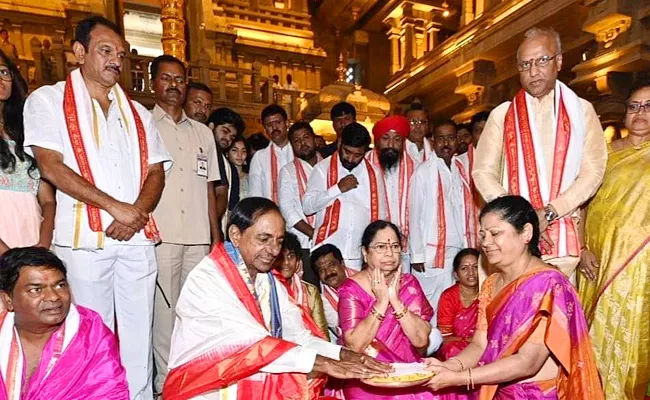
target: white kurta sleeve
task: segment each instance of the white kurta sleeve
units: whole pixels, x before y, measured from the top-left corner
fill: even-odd
[[[260,149],[253,157],[251,161],[248,178],[249,187],[248,188],[248,197],[263,197],[263,174],[261,162],[261,159],[263,156]]]
[[[305,195],[302,202],[303,208],[305,215],[312,215],[317,213],[324,209],[338,197],[342,194],[337,184],[328,189],[327,186],[327,180],[321,168],[317,165],[312,172],[309,179]]]
[[[53,95],[55,89],[51,87],[43,87],[33,92],[27,99],[24,105],[23,117],[24,123],[24,147],[35,146],[54,151],[63,154],[63,149],[64,143],[62,138],[59,124],[56,123],[57,119],[53,108],[54,106],[50,99]]]
[[[279,206],[282,214],[286,222],[287,229],[295,226],[300,221],[303,219],[302,212],[302,205],[299,196],[299,191],[295,174],[291,175],[294,170],[293,162],[286,165],[280,170],[279,185]]]
[[[428,161],[420,165],[417,169],[412,178],[411,191],[411,208],[409,218],[409,241],[411,261],[412,264],[421,263],[425,263],[425,258],[429,227],[432,224],[436,224],[437,221],[432,220],[430,210],[437,205],[437,193],[438,177],[437,173],[430,173],[431,169]]]

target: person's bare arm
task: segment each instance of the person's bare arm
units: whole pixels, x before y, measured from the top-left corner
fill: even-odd
[[[305,221],[303,220],[299,220],[293,227],[304,234],[309,237],[313,237],[314,232],[314,228]]]
[[[148,213],[133,205],[118,201],[89,183],[83,178],[63,163],[63,157],[61,153],[36,146],[32,146],[33,151],[43,178],[51,183],[59,190],[84,203],[96,206],[106,211],[110,214],[119,222],[134,229],[141,229],[148,219]]]
[[[41,208],[41,214],[43,219],[40,226],[39,239],[37,246],[49,249],[51,246],[53,238],[54,224],[54,220],[56,209],[55,191],[53,186],[45,180],[41,180],[39,184],[39,188],[37,196],[39,204]]]
[[[214,180],[207,183],[208,207],[208,216],[210,224],[211,238],[213,244],[219,242],[223,241],[222,235],[221,218],[219,218],[217,211],[217,197],[215,184]]]

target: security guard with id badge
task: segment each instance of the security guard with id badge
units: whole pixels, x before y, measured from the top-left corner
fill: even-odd
[[[164,55],[154,59],[151,66],[152,80],[156,101],[153,111],[153,117],[162,138],[174,161],[172,168],[167,172],[164,189],[159,204],[153,213],[159,229],[162,242],[155,247],[158,266],[157,286],[154,303],[153,349],[156,372],[153,388],[160,394],[167,374],[167,365],[175,315],[176,304],[183,282],[189,273],[209,251],[212,243],[221,240],[221,226],[216,214],[215,183],[220,179],[216,146],[211,130],[206,126],[188,117],[183,110],[187,88],[185,64],[172,56]]]

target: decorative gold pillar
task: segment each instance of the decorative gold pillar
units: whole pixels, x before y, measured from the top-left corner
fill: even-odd
[[[161,19],[163,27],[163,32],[161,40],[164,54],[169,54],[179,59],[184,62],[186,61],[185,52],[186,44],[184,26],[185,26],[184,13],[184,0],[161,0]]]

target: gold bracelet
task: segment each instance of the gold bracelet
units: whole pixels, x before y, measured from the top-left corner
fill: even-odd
[[[466,369],[464,364],[460,359],[456,357],[453,357],[448,360],[449,361],[453,360],[457,362],[458,362],[461,368],[460,372],[461,371],[464,371]]]
[[[470,385],[471,383],[471,390],[474,390],[475,386],[474,388],[474,382],[472,377],[471,368],[468,369],[468,370]]]
[[[371,313],[377,320],[382,321],[384,320],[385,316],[378,312],[375,307],[372,307],[371,309]]]
[[[408,310],[408,309],[403,303],[400,311],[399,312],[395,312],[394,310],[393,314],[395,317],[398,320],[402,318],[407,314]]]
[[[469,369],[468,371],[468,375],[466,379],[466,388],[468,392],[470,389],[470,383],[471,377],[470,379],[471,373]]]

